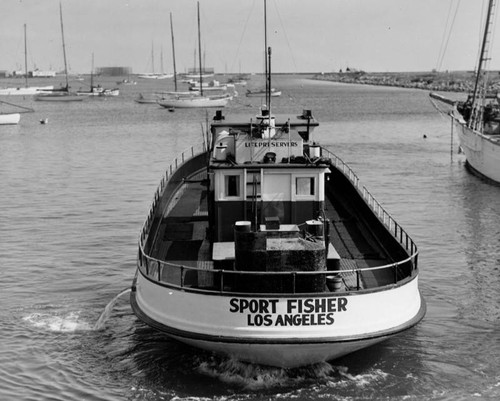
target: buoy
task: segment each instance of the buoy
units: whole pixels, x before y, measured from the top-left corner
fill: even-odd
[[[43,124],[47,124],[48,122],[48,118],[43,118],[45,119],[40,119],[40,123]]]
[[[426,139],[427,137],[426,133],[425,135],[424,133],[423,138]]]

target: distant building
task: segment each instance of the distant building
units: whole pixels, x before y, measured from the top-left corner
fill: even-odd
[[[8,71],[4,70],[0,70],[0,78],[6,78],[10,76],[10,73]]]
[[[115,76],[126,76],[132,74],[132,69],[129,67],[100,67],[96,68],[96,75]]]
[[[30,77],[47,78],[51,78],[56,76],[56,72],[54,71],[43,71],[36,69],[38,70],[34,70],[27,73]]]

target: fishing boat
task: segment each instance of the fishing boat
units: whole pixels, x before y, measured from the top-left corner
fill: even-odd
[[[25,86],[23,87],[17,86],[19,87],[0,88],[0,95],[14,95],[27,96],[34,95],[42,91],[52,90],[54,87],[53,85],[37,86],[28,86],[28,78],[27,53],[27,43],[26,24],[24,24],[24,44],[25,66],[24,76],[25,78]]]
[[[500,108],[497,97],[488,93],[488,71],[485,64],[489,61],[489,46],[494,23],[493,17],[496,6],[496,0],[490,0],[488,6],[474,88],[472,92],[465,101],[456,101],[448,99],[442,95],[431,93],[431,97],[453,106],[451,117],[453,130],[457,133],[461,149],[465,155],[467,168],[474,174],[496,184],[500,184]]]
[[[234,119],[217,110],[200,148],[184,152],[168,169],[157,190],[148,216],[140,234],[136,273],[133,281],[130,302],[135,315],[145,323],[186,344],[251,363],[287,368],[297,367],[331,360],[383,341],[414,326],[424,317],[426,308],[418,286],[418,250],[413,240],[360,182],[355,172],[339,158],[317,142],[313,135],[318,123],[309,109],[292,116],[274,115],[269,102],[255,115]]]
[[[75,92],[71,92],[69,87],[68,74],[67,62],[65,46],[64,33],[63,22],[62,9],[62,5],[60,2],[60,21],[63,53],[66,84],[64,87],[50,91],[43,91],[34,96],[34,99],[38,101],[61,102],[67,102],[82,101],[84,98],[80,96]]]
[[[174,76],[175,92],[163,92],[166,96],[158,101],[159,105],[170,110],[177,108],[216,108],[225,107],[232,98],[232,94],[222,94],[207,96],[204,95],[205,87],[203,80],[203,70],[201,64],[201,40],[200,17],[199,2],[197,3],[198,25],[198,38],[199,60],[200,60],[198,90],[196,91],[190,91],[186,96],[185,92],[179,93],[177,91],[177,85],[175,65],[175,52],[173,31],[172,24],[172,16],[170,15],[172,38],[172,45],[174,65]]]
[[[254,363],[289,368],[331,360],[387,339],[416,325],[425,315],[425,306],[418,289],[417,247],[406,232],[359,182],[355,173],[337,157],[313,140],[312,132],[319,125],[308,110],[299,116],[277,117],[265,111],[244,121],[230,119],[218,111],[211,124],[207,148],[182,154],[168,170],[155,195],[153,204],[140,235],[137,272],[132,286],[131,305],[136,315],[147,324],[186,344]]]

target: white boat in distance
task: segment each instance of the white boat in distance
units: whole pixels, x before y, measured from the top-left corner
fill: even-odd
[[[216,80],[212,80],[207,82],[203,82],[201,86],[199,81],[191,82],[189,88],[192,91],[199,91],[202,86],[204,92],[211,91],[226,91],[228,86],[226,84],[222,84],[218,81]]]
[[[266,90],[264,89],[258,89],[254,90],[247,90],[246,95],[248,97],[265,97],[266,95]],[[277,97],[281,96],[282,92],[275,89],[276,88],[271,88],[270,92],[270,96],[273,97]]]
[[[139,78],[146,79],[159,79],[157,80],[172,78],[173,76],[173,74],[169,74],[153,73],[147,73],[136,76]]]
[[[197,3],[198,25],[198,45],[200,56],[200,66],[199,70],[200,74],[198,78],[199,91],[194,90],[187,93],[177,91],[177,83],[176,76],[174,81],[175,87],[175,92],[163,92],[166,97],[157,101],[159,105],[170,110],[177,108],[218,108],[225,107],[229,101],[233,98],[233,95],[227,93],[216,95],[204,96],[205,86],[203,80],[203,70],[201,67],[201,52],[200,17],[199,2]],[[175,66],[175,51],[172,20],[170,15],[172,38],[172,42],[174,69],[174,77],[176,73]]]
[[[95,96],[99,97],[112,96],[119,96],[119,89],[117,88],[110,89],[104,88],[99,84],[94,86],[94,54],[92,54],[92,58],[90,78],[90,87],[88,91],[79,90],[75,92],[79,96]]]
[[[44,91],[50,91],[54,89],[54,85],[48,85],[46,86],[40,86],[20,87],[16,87],[4,88],[0,89],[0,95],[9,95],[32,96]]]
[[[76,93],[69,90],[68,72],[66,55],[64,35],[63,21],[62,10],[62,5],[60,2],[60,22],[62,42],[64,65],[65,77],[66,83],[65,87],[51,91],[45,91],[35,95],[34,99],[38,101],[59,102],[67,102],[82,101],[84,98],[80,96]]]
[[[232,98],[231,94],[220,97],[196,96],[173,96],[158,100],[157,103],[161,106],[169,109],[174,108],[218,108],[225,107]]]
[[[20,119],[20,113],[0,113],[0,125],[15,125],[19,123]]]
[[[25,80],[25,87],[18,87],[0,88],[0,95],[9,95],[29,96],[34,95],[42,91],[52,90],[54,87],[53,85],[37,86],[28,86],[28,78],[27,55],[27,45],[26,24],[24,24],[24,37],[25,59],[25,70],[24,74]]]

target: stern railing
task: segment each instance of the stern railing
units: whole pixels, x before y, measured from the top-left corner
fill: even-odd
[[[322,149],[326,157],[330,158],[334,166],[351,182],[358,193],[366,202],[375,215],[393,237],[402,245],[409,255],[403,260],[380,266],[329,271],[297,272],[259,272],[212,269],[181,265],[167,262],[149,256],[144,249],[152,228],[155,218],[162,214],[163,210],[157,210],[166,204],[161,201],[168,183],[175,173],[187,160],[206,152],[204,144],[201,149],[192,147],[181,154],[180,159],[176,158],[166,171],[156,191],[146,220],[142,228],[139,240],[139,249],[137,261],[138,268],[148,279],[170,287],[178,288],[187,291],[206,293],[235,294],[235,293],[248,294],[248,292],[235,290],[231,284],[237,279],[241,281],[252,280],[259,277],[265,278],[280,277],[285,284],[279,294],[298,294],[304,292],[297,289],[300,280],[314,280],[319,278],[327,282],[327,278],[334,276],[344,277],[348,274],[356,274],[356,286],[345,287],[347,291],[364,291],[360,283],[362,273],[379,270],[388,270],[393,272],[393,281],[380,287],[397,284],[413,277],[417,270],[418,254],[417,246],[407,233],[383,207],[365,187],[361,187],[359,179],[352,169],[338,157],[326,149]],[[411,275],[398,275],[400,267],[411,264]],[[210,284],[203,286],[199,286],[199,277],[203,277],[201,281]],[[372,287],[366,290],[374,291]],[[193,280],[193,275],[198,278]]]

